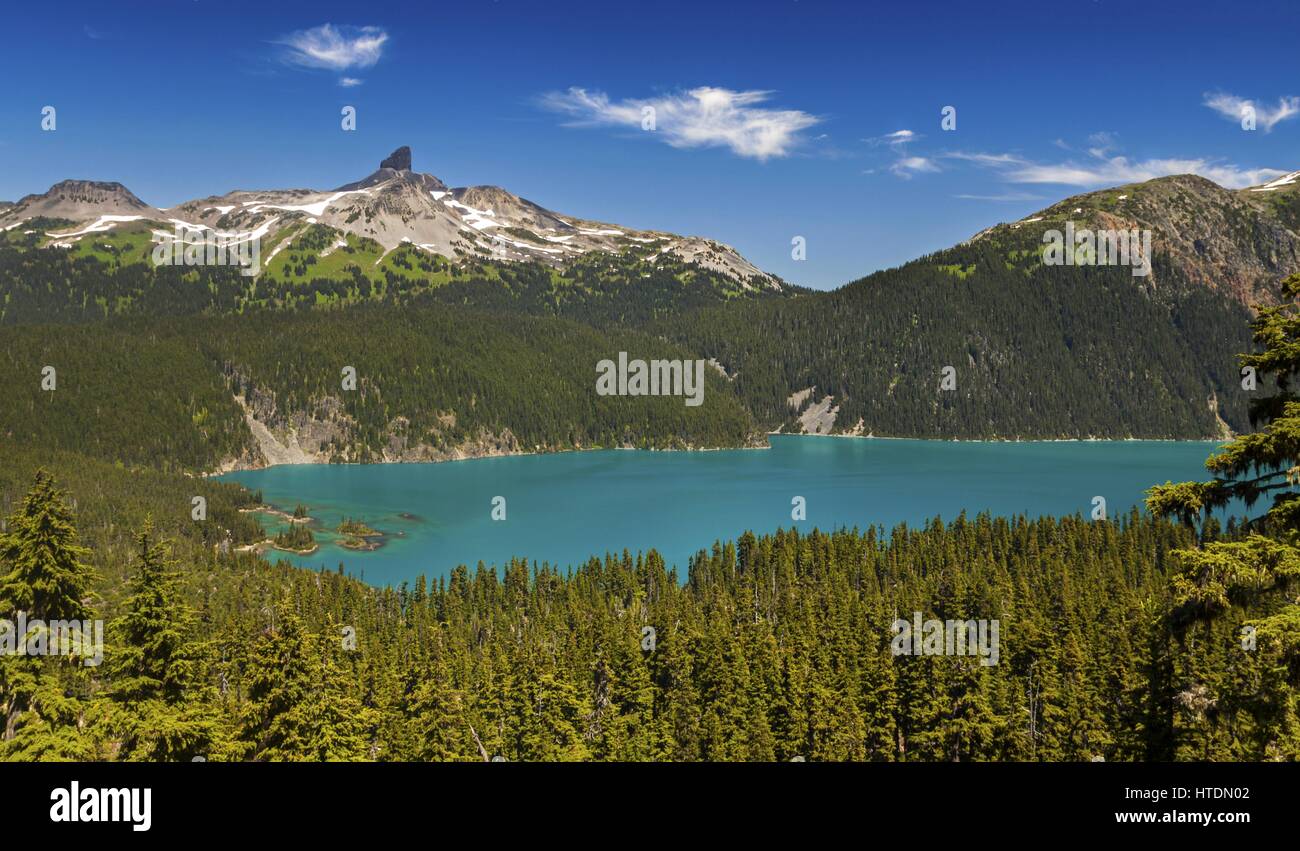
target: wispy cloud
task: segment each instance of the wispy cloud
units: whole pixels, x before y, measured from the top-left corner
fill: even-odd
[[[900,129],[880,136],[870,137],[861,140],[873,147],[884,147],[897,158],[888,168],[891,173],[903,179],[910,179],[914,174],[938,172],[942,170],[938,163],[929,157],[909,155],[907,146],[925,137],[909,129]],[[866,174],[875,173],[875,168],[862,172]]]
[[[341,72],[356,68],[370,68],[379,61],[389,37],[385,30],[376,26],[353,27],[326,23],[316,27],[291,33],[276,42],[285,47],[283,58],[285,62],[303,67],[323,69]],[[360,80],[353,77],[342,77],[339,83],[346,87],[360,84]]]
[[[339,81],[339,85],[346,88],[354,87],[361,85],[363,81],[357,78],[349,77],[342,77]]]
[[[1228,120],[1239,122],[1245,117],[1248,109],[1254,109],[1256,125],[1269,133],[1277,123],[1300,114],[1300,97],[1281,97],[1276,108],[1271,109],[1257,103],[1253,100],[1222,92],[1211,92],[1204,95],[1204,105],[1217,112]]]
[[[1099,131],[1089,135],[1088,139],[1090,146],[1087,152],[1094,157],[1100,158],[1104,158],[1113,150],[1117,147],[1117,134],[1107,131]]]
[[[946,158],[968,161],[983,166],[991,166],[996,167],[1026,162],[1021,157],[1011,154],[996,154],[961,152],[948,152],[941,155]]]
[[[1286,173],[1280,170],[1267,168],[1245,168],[1209,158],[1158,158],[1135,160],[1119,155],[1112,155],[1108,146],[1094,144],[1086,159],[1047,163],[1032,161],[1017,154],[1005,153],[992,154],[986,153],[952,152],[941,155],[946,158],[968,161],[977,165],[994,169],[1007,182],[1029,184],[1056,184],[1084,187],[1130,183],[1179,174],[1197,174],[1228,188],[1241,188],[1266,182]]]
[[[1040,201],[1046,200],[1044,196],[1035,195],[1030,193],[1011,192],[995,195],[961,194],[952,196],[957,199],[998,202],[1017,202]]]
[[[739,156],[761,160],[789,155],[802,141],[801,132],[821,120],[803,111],[774,109],[762,106],[772,95],[767,91],[737,91],[713,87],[702,87],[679,93],[650,98],[613,100],[603,93],[575,87],[563,92],[552,92],[542,96],[541,103],[545,108],[572,116],[574,126],[614,126],[642,129],[651,118],[655,133],[668,144],[679,148],[726,147]]]
[[[923,137],[909,129],[902,129],[880,136],[867,138],[862,140],[874,146],[887,145],[894,147],[900,147],[923,138]]]
[[[897,176],[909,180],[915,173],[931,173],[941,171],[940,167],[930,158],[919,156],[910,156],[901,158],[890,166],[890,171]]]

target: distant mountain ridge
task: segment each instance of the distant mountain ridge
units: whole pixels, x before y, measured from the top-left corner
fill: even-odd
[[[146,214],[157,212],[152,207],[141,200],[120,183],[86,180],[64,180],[54,185],[47,192],[25,196],[15,203],[6,206],[0,226],[8,224],[7,220],[21,216],[25,218],[45,217],[70,219],[75,221],[86,220],[104,215],[117,215]]]
[[[1177,267],[1186,280],[1222,292],[1241,304],[1267,303],[1275,299],[1278,280],[1300,269],[1300,170],[1255,187],[1231,191],[1197,175],[1177,175],[1090,192],[1066,198],[1019,221],[990,227],[976,235],[971,242],[997,235],[1010,237],[1038,234],[1072,220],[1079,227],[1119,230],[1150,229],[1153,233],[1155,253],[1165,255],[1169,265]]]
[[[167,239],[167,231],[180,227],[259,237],[273,243],[285,228],[320,224],[378,242],[388,252],[405,244],[451,259],[468,255],[500,262],[538,262],[558,267],[592,252],[616,254],[634,246],[650,249],[652,257],[668,253],[728,277],[745,289],[783,290],[782,280],[759,269],[728,245],[710,239],[628,227],[557,213],[496,186],[449,187],[436,176],[411,170],[411,150],[404,145],[385,158],[373,174],[330,191],[306,189],[243,190],[192,200],[167,209],[152,208],[119,183],[78,180],[62,181],[45,193],[28,195],[11,206],[0,207],[0,230],[9,230],[34,218],[67,219],[77,224],[75,228],[47,233],[60,247],[137,220],[164,226],[156,238]]]

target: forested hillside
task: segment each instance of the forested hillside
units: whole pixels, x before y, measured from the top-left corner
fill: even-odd
[[[626,350],[640,357],[688,358],[689,352],[638,332],[614,329],[608,332],[560,319],[491,314],[450,306],[415,308],[381,306],[351,310],[206,318],[131,319],[77,326],[37,325],[14,327],[0,334],[0,384],[6,388],[7,402],[0,410],[0,431],[21,444],[80,452],[98,458],[170,469],[209,471],[237,460],[258,463],[258,450],[236,395],[273,431],[315,432],[321,443],[319,460],[381,460],[384,453],[415,453],[409,461],[457,450],[525,451],[617,446],[664,447],[743,445],[755,439],[755,423],[716,370],[705,369],[705,405],[687,406],[681,396],[639,397],[598,396],[594,391],[597,362]],[[55,367],[56,389],[42,389],[42,369]],[[343,389],[344,367],[356,369],[356,389]]]
[[[1044,266],[1031,243],[986,239],[873,275],[838,290],[720,299],[715,288],[698,285],[685,265],[643,274],[599,256],[560,275],[536,263],[483,267],[430,285],[429,272],[377,283],[366,277],[295,281],[245,277],[229,269],[157,269],[141,264],[111,266],[96,258],[0,248],[0,286],[4,287],[3,325],[90,321],[109,330],[78,330],[104,340],[108,350],[137,348],[146,342],[103,338],[135,333],[129,318],[173,317],[154,326],[164,348],[181,339],[188,352],[155,352],[153,363],[174,362],[192,396],[222,394],[210,375],[195,373],[199,357],[243,367],[223,349],[273,337],[281,364],[312,356],[277,379],[282,412],[311,414],[333,379],[323,359],[340,360],[353,336],[388,363],[385,410],[359,413],[368,435],[341,457],[377,456],[393,416],[405,416],[422,428],[441,411],[495,433],[507,426],[525,446],[567,447],[617,443],[737,445],[744,426],[690,427],[679,410],[667,421],[639,425],[587,409],[604,405],[589,392],[595,362],[618,351],[650,351],[634,328],[677,343],[676,356],[715,359],[729,373],[728,385],[762,430],[800,430],[800,411],[825,399],[837,410],[832,430],[900,437],[987,438],[1202,438],[1248,429],[1235,354],[1247,347],[1247,309],[1219,292],[1188,282],[1157,253],[1151,278],[1134,278],[1126,267]],[[433,407],[412,406],[433,386],[412,357],[445,361],[499,361],[500,386],[513,388],[515,399],[494,395],[500,407],[482,414],[471,407],[471,382],[462,374],[438,383]],[[236,423],[198,445],[163,457],[196,466],[239,454]],[[539,404],[565,404],[540,423],[519,415],[534,400],[524,388],[554,382],[557,374],[575,383],[565,394],[538,396]],[[524,332],[522,315],[580,321],[549,330],[540,317]],[[733,395],[715,381],[709,396],[729,405]],[[466,321],[445,321],[458,307],[479,311]],[[947,366],[954,369],[955,390],[939,390]],[[529,351],[549,347],[556,338],[570,338],[563,351]],[[231,401],[212,399],[207,409],[234,411]],[[216,339],[198,355],[190,341]],[[321,342],[325,332],[344,346],[332,349]],[[420,329],[405,317],[412,307],[422,319]],[[714,420],[732,420],[734,412],[713,410]],[[186,440],[184,428],[169,424],[175,440]],[[801,404],[788,403],[794,394],[809,390]],[[4,338],[31,339],[16,329]],[[46,337],[65,337],[51,326]]]
[[[730,304],[652,323],[650,329],[720,362],[734,378],[733,387],[765,427],[799,430],[790,395],[814,387],[809,402],[833,396],[836,430],[888,436],[963,438],[1205,437],[1221,435],[1220,416],[1233,431],[1246,431],[1248,395],[1241,391],[1236,354],[1249,348],[1247,308],[1206,288],[1185,283],[1157,252],[1150,280],[1132,276],[1129,267],[1043,266],[1032,240],[981,240],[869,276],[835,291],[779,300]],[[955,390],[940,390],[944,367],[954,368]]]
[[[966,519],[909,529],[747,535],[697,555],[684,585],[655,553],[608,555],[569,573],[519,560],[494,570],[458,568],[448,578],[380,591],[333,573],[261,568],[253,557],[215,558],[188,544],[175,551],[141,520],[126,584],[117,579],[89,598],[90,563],[36,594],[32,611],[48,617],[67,599],[89,599],[88,612],[111,619],[106,663],[95,669],[64,658],[0,657],[0,694],[9,732],[0,743],[6,759],[482,760],[497,756],[512,760],[999,760],[1284,759],[1300,755],[1293,694],[1281,644],[1246,654],[1236,636],[1241,624],[1288,604],[1276,594],[1264,594],[1210,621],[1190,624],[1173,616],[1179,561],[1170,552],[1196,544],[1187,530],[1135,514],[1121,521]],[[75,522],[97,539],[106,518],[84,498],[72,514],[51,482],[38,474],[33,490],[9,517],[2,591],[11,602],[31,576],[27,556],[41,527],[46,547],[79,564]],[[971,657],[894,655],[889,624],[914,612],[942,619],[1001,619],[1000,661],[988,666]],[[131,504],[111,522],[119,539],[144,507]]]

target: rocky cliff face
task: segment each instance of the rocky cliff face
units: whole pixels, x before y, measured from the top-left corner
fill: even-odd
[[[412,156],[410,146],[402,146],[397,149],[388,157],[381,161],[380,169],[409,170],[412,168]]]
[[[383,448],[379,454],[363,450],[356,434],[356,422],[345,410],[341,399],[332,395],[316,398],[306,410],[288,411],[280,406],[274,393],[253,385],[246,395],[234,394],[235,400],[244,411],[245,420],[256,447],[223,463],[220,472],[285,464],[426,462],[518,454],[525,450],[508,428],[497,434],[484,430],[475,435],[450,442],[439,440],[436,444],[412,435],[409,419],[402,416],[395,417],[386,428]],[[228,370],[233,386],[249,386],[249,382],[236,370]],[[445,413],[438,420],[450,432],[456,427],[454,413]]]

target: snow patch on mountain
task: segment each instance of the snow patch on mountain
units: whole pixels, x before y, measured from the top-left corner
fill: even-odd
[[[1296,171],[1282,176],[1266,184],[1256,187],[1251,188],[1250,191],[1255,192],[1270,192],[1282,187],[1294,184],[1300,176],[1300,171]]]
[[[324,216],[325,210],[341,198],[353,194],[371,194],[370,190],[364,189],[344,191],[336,192],[324,199],[306,204],[292,205],[268,203],[245,203],[245,212],[256,213],[268,208],[294,212],[304,212],[316,217]]]
[[[111,229],[120,223],[141,220],[145,216],[137,215],[101,215],[95,222],[78,231],[66,233],[59,233],[47,232],[47,236],[59,239],[65,239],[73,237],[79,237],[86,234],[106,231]]]

